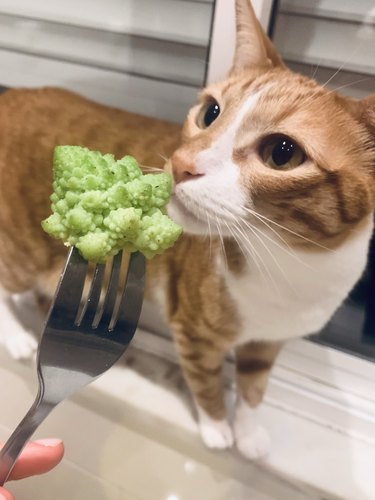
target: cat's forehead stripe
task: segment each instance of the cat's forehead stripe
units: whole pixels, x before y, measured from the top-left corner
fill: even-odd
[[[233,169],[232,158],[236,135],[245,117],[248,116],[250,111],[254,109],[264,89],[257,91],[246,97],[239,110],[236,114],[232,122],[228,125],[223,133],[215,139],[207,149],[200,151],[196,157],[196,162],[198,169],[206,170],[217,166],[218,157],[222,163],[232,164]]]
[[[240,169],[233,161],[233,151],[237,132],[245,116],[248,116],[249,111],[255,107],[260,95],[259,91],[245,97],[239,110],[235,115],[229,113],[227,118],[229,122],[223,131],[213,139],[209,146],[199,151],[195,158],[196,172],[204,174],[215,173],[215,189],[221,201],[221,217],[227,217],[231,207],[237,206],[243,207],[248,200],[240,181]],[[200,179],[192,183],[181,184],[180,191],[190,186],[194,189],[200,187],[202,194],[207,190],[206,195],[209,199],[212,188],[212,179],[210,175],[202,175]],[[241,211],[241,216],[246,213]]]
[[[237,132],[237,128],[241,125],[241,123],[246,115],[252,110],[250,109],[254,109],[260,97],[266,89],[261,89],[249,95],[243,103],[233,123],[233,124],[236,128]]]

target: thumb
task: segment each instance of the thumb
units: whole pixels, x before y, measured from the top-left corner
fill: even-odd
[[[14,500],[14,498],[12,494],[8,491],[1,487],[0,488],[0,500]]]
[[[33,475],[37,475],[47,472],[56,466],[60,462],[63,457],[64,451],[64,447],[62,441],[58,439],[51,439],[47,440],[41,440],[28,443],[18,459],[9,479],[19,479]]]

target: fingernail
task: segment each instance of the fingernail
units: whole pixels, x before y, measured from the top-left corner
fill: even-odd
[[[0,492],[0,500],[14,500],[14,498],[10,493],[8,494],[9,493],[4,493]]]
[[[54,447],[59,445],[62,444],[62,440],[60,439],[55,438],[53,439],[45,439],[35,440],[34,443],[44,446],[49,447]]]

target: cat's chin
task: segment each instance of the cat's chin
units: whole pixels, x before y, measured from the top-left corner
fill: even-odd
[[[178,200],[176,196],[172,196],[167,208],[168,215],[170,216],[172,220],[183,227],[184,232],[192,234],[201,236],[206,235],[208,231],[207,224],[203,222],[195,216],[192,212],[187,209],[183,203]]]

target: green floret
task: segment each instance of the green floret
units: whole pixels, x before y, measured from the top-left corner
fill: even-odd
[[[135,179],[142,177],[142,172],[136,160],[131,156],[126,156],[116,162],[116,168],[114,172],[116,180],[121,180],[124,182],[128,182]]]
[[[162,173],[157,175],[152,174],[148,174],[143,176],[143,181],[147,184],[152,187],[152,192],[151,207],[164,208],[169,200],[172,188],[172,180],[171,176],[165,173]]]
[[[132,208],[119,208],[110,212],[107,217],[104,218],[103,222],[105,226],[111,231],[113,235],[118,235],[122,238],[125,234],[129,239],[135,238],[137,234],[141,227],[142,210],[131,207]]]
[[[65,224],[69,229],[75,233],[87,232],[91,229],[95,229],[95,226],[93,226],[93,215],[87,211],[78,204],[76,207],[68,211],[67,210]]]
[[[160,210],[157,209],[153,211],[152,215],[145,215],[142,220],[142,227],[134,244],[147,258],[152,258],[154,255],[163,253],[166,249],[170,247],[170,241],[176,241],[182,232],[182,228],[173,222],[168,216],[163,214]]]
[[[104,154],[77,146],[57,146],[54,152],[53,168],[54,172],[53,193],[51,197],[52,214],[42,222],[43,229],[52,236],[78,248],[85,259],[97,262],[104,262],[108,256],[114,255],[124,248],[127,252],[140,251],[148,258],[161,253],[174,244],[183,229],[163,213],[171,193],[172,183],[171,176],[165,173],[143,175],[136,160],[129,155],[117,161],[112,154]]]
[[[58,239],[66,240],[68,236],[68,232],[64,224],[61,216],[57,213],[53,213],[53,214],[43,221],[42,224],[43,229],[52,236]]]
[[[129,182],[126,186],[127,193],[127,197],[131,205],[140,208],[142,207],[144,211],[148,211],[152,205],[153,192],[152,187],[148,184],[144,182],[144,177]]]
[[[105,232],[90,232],[80,237],[75,246],[76,246],[83,256],[88,260],[96,262],[99,262],[103,260],[103,255],[109,256],[111,254],[112,246],[110,239],[109,234]]]

